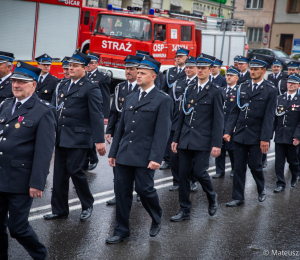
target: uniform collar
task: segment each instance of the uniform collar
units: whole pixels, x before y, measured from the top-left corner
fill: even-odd
[[[191,78],[190,79],[187,75],[186,80],[186,81],[189,80],[190,80],[190,83],[197,75],[198,74],[195,75]]]
[[[214,76],[211,74],[211,78],[214,79],[220,75],[220,73],[218,73],[218,74]]]
[[[128,80],[128,86],[131,84],[132,84],[132,88],[133,90],[136,86],[137,82],[137,80],[131,83],[129,82]]]
[[[12,75],[12,73],[10,73],[7,75],[0,79],[2,80],[0,82],[4,82],[6,79]]]
[[[43,78],[42,82],[47,76],[48,76],[49,72],[48,73],[44,75],[40,75],[39,77],[39,81],[42,76]]]
[[[254,83],[253,82],[252,80],[252,86],[255,84],[257,84],[257,88],[263,83],[264,79],[262,80],[260,82]]]
[[[94,71],[90,72],[91,74],[90,75],[94,74],[97,70],[98,69],[97,67]]]
[[[288,92],[286,92],[287,100],[288,98],[288,96],[291,95],[291,100],[293,100],[293,99],[297,93],[297,90],[296,92],[292,94],[288,94]]]
[[[181,69],[181,73],[185,68],[185,64],[184,66],[180,68],[181,67],[177,66],[177,74],[179,71],[179,69]]]
[[[155,85],[152,85],[151,87],[144,91],[148,94],[149,94],[149,93],[153,88],[154,90]],[[140,91],[140,96],[144,90],[141,88]]]
[[[198,80],[197,86],[198,84],[198,89],[200,87],[202,91],[203,89],[209,81],[208,79],[206,82],[200,85]]]
[[[18,102],[21,102],[22,104],[22,105],[28,100],[29,100],[32,95],[30,95],[30,96],[24,99],[23,99],[20,101],[16,98],[15,100],[15,104]]]

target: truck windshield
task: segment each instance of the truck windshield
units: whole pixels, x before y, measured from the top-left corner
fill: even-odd
[[[135,17],[131,17],[112,15],[108,15],[104,14],[98,16],[97,23],[95,29],[95,33],[110,36],[116,36],[135,39],[147,41],[151,41],[151,34],[152,30],[150,21],[146,19],[140,19]]]

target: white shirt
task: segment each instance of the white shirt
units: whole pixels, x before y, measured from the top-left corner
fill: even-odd
[[[70,85],[69,85],[67,93],[69,92],[71,84],[74,83],[73,86],[78,82],[81,78],[79,79],[78,80],[74,82],[73,80],[70,81]]]
[[[280,74],[280,72],[276,74],[274,72],[273,74],[273,78],[276,79],[277,79]]]
[[[5,81],[6,79],[12,75],[12,73],[9,73],[9,74],[5,76],[2,78],[1,77],[0,83]]]
[[[91,72],[86,72],[91,74],[90,75],[90,76],[97,71],[98,68],[95,69],[95,70]]]
[[[227,84],[226,94],[228,91],[228,90],[233,88],[237,85],[229,86]]]
[[[257,84],[256,89],[261,85],[264,80],[264,79],[260,81],[261,82],[255,83],[252,81],[252,92],[253,90],[254,84]]]
[[[205,86],[209,81],[208,79],[206,82],[200,85],[198,81],[198,88],[197,93],[199,93],[201,87],[201,92]]]
[[[134,89],[137,83],[137,81],[135,81],[131,83],[129,81],[128,82],[128,91],[130,91],[129,86],[131,84],[132,84],[131,92],[133,89]]]
[[[243,74],[241,71],[240,76],[243,77],[244,77],[247,72],[247,69]]]
[[[180,69],[181,71],[182,72],[185,68],[185,66],[181,67],[181,69],[178,65],[177,68],[177,73],[178,75]]]
[[[45,78],[46,78],[49,73],[48,73],[44,75],[40,75],[38,81],[39,82],[41,77],[42,77],[42,81],[40,82],[43,82]]]
[[[23,103],[18,107],[20,108],[32,95],[24,99],[19,101],[16,97],[16,100],[12,108],[12,115],[14,112],[16,107],[16,103],[19,102]]]
[[[218,73],[218,74],[214,76],[212,74],[211,76],[211,80],[212,80],[219,76],[220,73]]]
[[[145,89],[146,94],[147,93],[144,97],[146,97],[153,88],[154,90],[155,85],[152,85],[151,87],[146,90]],[[143,92],[145,91],[143,89],[142,91],[142,87],[140,90],[139,97],[139,101],[141,99],[142,93]]]
[[[288,92],[286,92],[287,96],[287,100],[288,100],[288,96],[291,95],[291,99],[292,101],[295,95],[296,95],[297,91],[296,92],[292,94],[288,94]]]
[[[189,84],[197,75],[198,74],[195,75],[191,78],[190,79],[187,75],[186,80],[187,83],[187,80],[189,80]]]

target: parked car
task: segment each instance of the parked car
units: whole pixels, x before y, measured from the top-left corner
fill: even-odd
[[[263,60],[268,63],[268,68],[270,68],[272,63],[274,60],[278,60],[282,62],[283,66],[283,70],[287,70],[287,68],[286,64],[290,62],[290,61],[294,61],[296,60],[290,57],[284,52],[280,50],[276,49],[266,49],[262,48],[264,49],[256,49],[251,52],[248,54],[248,58],[250,59],[255,56],[259,59]],[[300,60],[299,61],[295,61],[300,65]]]
[[[300,60],[300,53],[294,53],[289,56],[289,57],[296,60]]]

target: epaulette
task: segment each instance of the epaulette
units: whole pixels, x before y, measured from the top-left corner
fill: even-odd
[[[266,85],[271,87],[274,88],[275,88],[275,87],[274,83],[268,80],[264,80],[266,81]]]
[[[58,80],[61,80],[55,76],[51,74],[52,76],[53,77]]]
[[[40,99],[40,103],[46,106],[47,107],[49,107],[51,105],[50,102]]]
[[[168,94],[161,90],[159,92],[167,96],[168,96]]]
[[[212,83],[212,86],[218,89],[219,89],[219,85],[218,85],[214,83]]]

